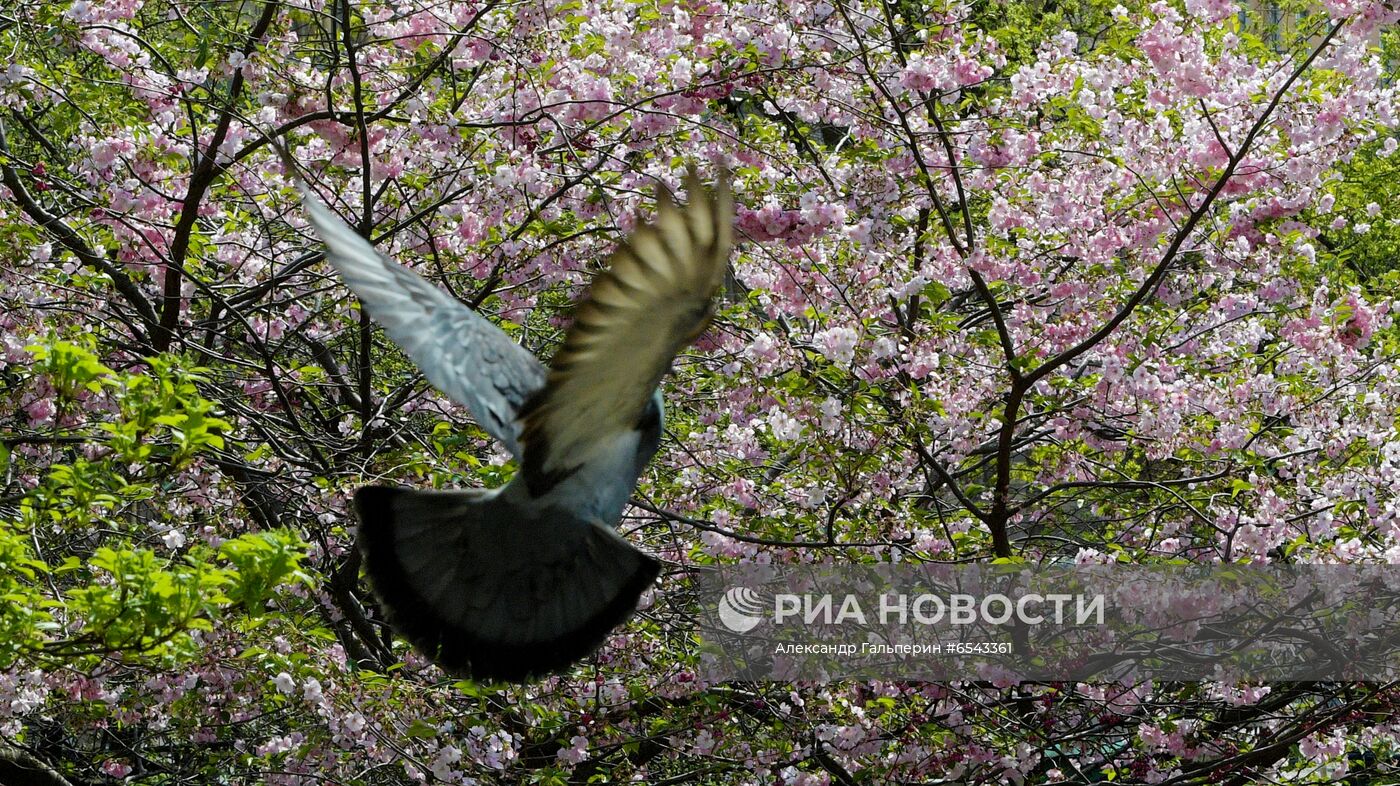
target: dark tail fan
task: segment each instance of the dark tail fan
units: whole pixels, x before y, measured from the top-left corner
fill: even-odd
[[[357,491],[354,502],[360,520],[359,541],[369,578],[396,631],[449,672],[479,679],[519,680],[563,669],[594,651],[610,631],[633,613],[642,592],[654,582],[660,565],[603,523],[584,521],[556,509],[524,509],[499,497],[468,491],[434,492],[368,485]]]

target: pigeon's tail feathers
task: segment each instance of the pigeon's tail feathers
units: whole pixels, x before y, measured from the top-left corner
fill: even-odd
[[[612,629],[633,614],[640,596],[658,576],[659,564],[602,523],[579,519],[555,508],[535,509],[504,495],[467,491],[441,492],[370,486],[359,489],[354,499],[360,523],[359,542],[369,579],[395,630],[427,656],[451,673],[482,679],[519,680],[561,670],[594,651]]]

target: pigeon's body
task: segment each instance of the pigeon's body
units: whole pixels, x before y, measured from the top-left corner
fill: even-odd
[[[308,192],[306,202],[313,224],[327,244],[327,257],[394,341],[414,360],[430,383],[461,404],[520,460],[521,470],[501,489],[434,492],[375,486],[359,489],[355,499],[366,570],[397,631],[448,670],[481,678],[517,679],[562,668],[593,651],[611,629],[628,617],[660,566],[614,530],[641,473],[659,447],[664,415],[658,384],[676,354],[706,326],[732,241],[732,203],[723,183],[711,193],[689,178],[690,204],[683,211],[662,191],[655,223],[641,227],[613,254],[611,268],[596,279],[548,369],[488,321],[405,268],[383,257]]]

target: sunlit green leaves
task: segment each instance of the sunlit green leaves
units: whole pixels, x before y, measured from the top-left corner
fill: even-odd
[[[102,547],[87,562],[85,569],[92,577],[92,583],[68,591],[67,610],[83,622],[78,636],[53,646],[53,651],[74,654],[109,651],[145,654],[188,645],[190,631],[210,629],[208,614],[230,601],[223,591],[231,579],[228,572],[200,562],[162,560],[149,550]]]
[[[11,529],[5,521],[0,521],[0,670],[8,668],[20,655],[36,646],[40,639],[42,629],[50,620],[37,584],[48,571],[48,566],[34,557],[30,544],[22,534]]]
[[[102,423],[99,427],[113,435],[112,445],[128,461],[145,461],[155,453],[178,467],[206,448],[222,449],[225,443],[221,433],[231,428],[226,421],[214,416],[215,405],[198,394],[196,383],[203,379],[200,369],[186,370],[167,360],[152,358],[150,375],[129,375],[123,381],[123,394],[120,398],[122,417],[117,423]]]
[[[100,393],[105,385],[117,384],[115,373],[98,360],[91,347],[91,342],[86,346],[63,340],[53,340],[26,347],[35,360],[34,372],[46,375],[57,392],[70,398],[78,396],[80,391],[86,390],[91,393]]]
[[[191,523],[151,504],[167,487],[173,477],[201,456],[224,448],[230,425],[200,391],[205,372],[164,355],[144,359],[145,366],[119,372],[100,362],[87,339],[50,338],[27,347],[33,360],[19,380],[23,386],[52,391],[57,412],[45,434],[30,441],[61,447],[67,459],[50,463],[33,487],[17,501],[18,518],[0,533],[0,668],[22,650],[34,650],[51,615],[64,631],[41,643],[50,657],[71,658],[113,653],[128,657],[175,657],[194,649],[193,631],[212,629],[212,617],[239,607],[246,615],[262,615],[280,585],[308,580],[300,569],[306,546],[292,531],[252,533],[226,540],[216,549],[197,542],[171,557],[138,542],[165,528],[185,529]],[[47,538],[61,532],[76,552],[50,570],[30,549],[30,533]],[[167,542],[167,547],[181,546],[184,535]]]
[[[305,555],[305,544],[292,532],[277,531],[245,535],[225,542],[216,553],[202,546],[179,558],[164,558],[148,549],[113,546],[100,547],[86,560],[69,559],[54,572],[68,581],[78,580],[79,585],[68,590],[61,608],[77,630],[69,636],[47,643],[46,650],[53,655],[72,657],[110,653],[131,657],[154,656],[177,657],[195,648],[192,632],[212,629],[212,618],[239,605],[247,614],[262,613],[279,584],[307,580],[298,568]]]
[[[220,556],[231,564],[234,570],[227,591],[228,597],[250,614],[261,612],[277,587],[286,582],[309,583],[309,577],[299,569],[305,554],[305,545],[295,533],[284,530],[245,535],[226,542],[220,548]]]

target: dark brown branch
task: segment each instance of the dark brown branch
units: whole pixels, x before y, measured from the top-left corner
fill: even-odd
[[[245,83],[242,69],[237,69],[231,79],[225,105],[207,147],[202,154],[198,151],[196,135],[196,163],[173,235],[164,286],[158,329],[154,336],[153,346],[156,352],[163,352],[169,348],[175,337],[179,319],[184,267],[198,215],[198,209],[209,188],[228,165],[218,163],[219,149],[223,144],[236,114],[235,107]],[[276,0],[265,0],[262,14],[250,31],[242,50],[245,59],[252,54],[270,27],[279,4]]]
[[[0,784],[7,786],[74,786],[71,782],[51,767],[23,750],[0,744]]]
[[[154,310],[136,285],[124,271],[93,250],[79,234],[58,217],[50,213],[34,200],[12,166],[5,161],[11,156],[3,123],[0,123],[0,181],[10,190],[15,201],[28,217],[51,234],[84,264],[101,272],[110,278],[118,292],[136,310],[144,325],[140,328],[133,326],[138,344],[149,345],[148,334],[157,322]]]

